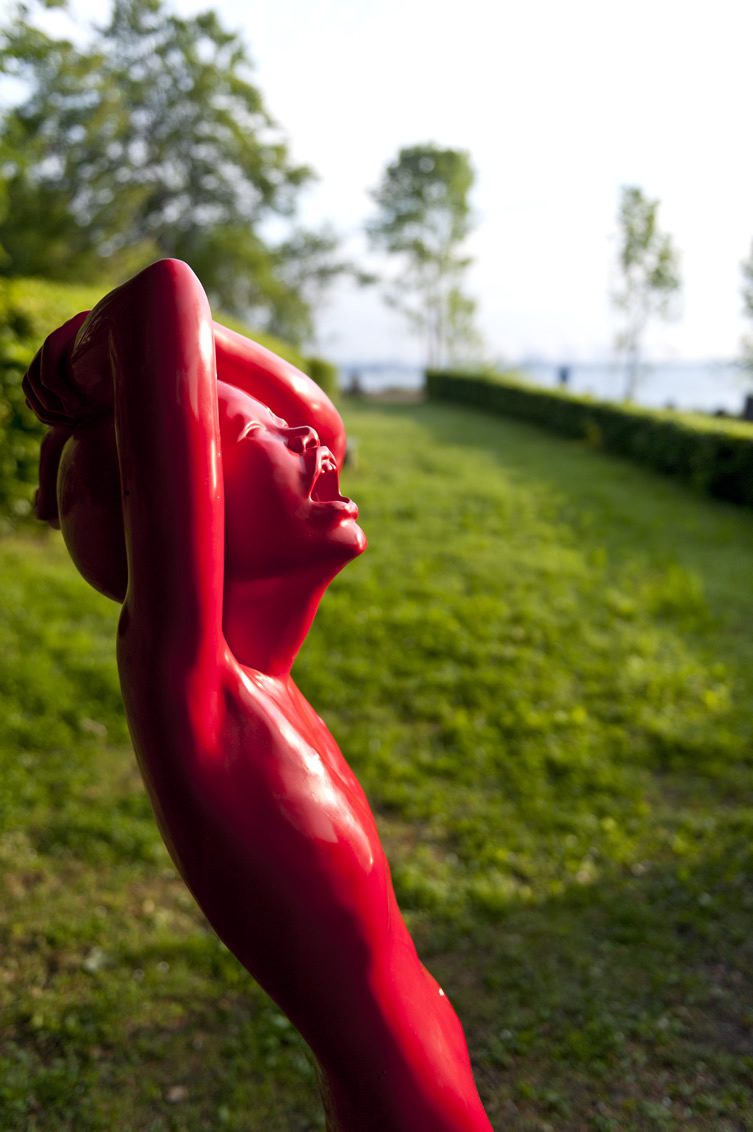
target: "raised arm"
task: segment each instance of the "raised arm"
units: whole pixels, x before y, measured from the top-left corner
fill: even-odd
[[[216,659],[222,646],[224,502],[220,460],[215,361],[210,311],[204,291],[190,268],[180,261],[164,260],[154,264],[103,299],[90,314],[77,334],[71,366],[75,384],[85,392],[94,389],[102,378],[111,379],[128,562],[128,585],[122,624],[138,636],[148,640],[176,663],[195,663],[199,655]]]
[[[341,467],[346,447],[345,427],[339,413],[329,398],[310,377],[262,346],[215,322],[213,326],[216,351],[217,371],[220,379],[238,387],[269,406],[275,414],[281,417],[291,426],[309,425],[315,428],[322,441],[332,452]]]

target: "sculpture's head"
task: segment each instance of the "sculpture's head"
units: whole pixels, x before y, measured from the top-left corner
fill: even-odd
[[[358,511],[356,504],[339,493],[339,470],[331,451],[322,445],[313,427],[290,427],[262,403],[234,387],[218,381],[226,525],[225,548],[225,576],[234,580],[280,576],[313,566],[331,574],[365,549],[366,539],[357,523]]]
[[[225,499],[225,582],[287,576],[310,568],[330,577],[364,549],[367,540],[357,523],[358,507],[339,493],[339,473],[333,457],[310,427],[289,427],[266,406],[233,386],[218,381],[219,419]],[[127,569],[114,424],[110,415],[79,427],[42,448],[38,516],[60,526],[73,561],[87,581],[109,597],[122,602],[127,587]]]

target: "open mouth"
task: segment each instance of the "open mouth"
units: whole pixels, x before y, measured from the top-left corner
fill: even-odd
[[[309,493],[312,502],[324,504],[340,504],[347,508],[357,512],[355,504],[339,492],[339,472],[334,458],[327,448],[321,448],[316,473]]]
[[[318,502],[330,502],[342,499],[339,490],[339,477],[335,460],[327,453],[321,460],[310,494],[312,500]]]

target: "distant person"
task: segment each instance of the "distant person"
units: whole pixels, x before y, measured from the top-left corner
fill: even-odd
[[[558,385],[563,388],[566,388],[569,384],[571,372],[569,365],[561,365],[558,370]]]
[[[360,373],[356,370],[352,372],[350,385],[347,391],[349,396],[356,397],[362,397],[364,393]]]

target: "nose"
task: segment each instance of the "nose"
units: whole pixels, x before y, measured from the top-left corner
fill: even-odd
[[[284,430],[285,439],[288,446],[291,450],[301,453],[310,448],[319,447],[320,441],[318,434],[314,428],[309,426],[299,426],[294,428],[289,428]]]

